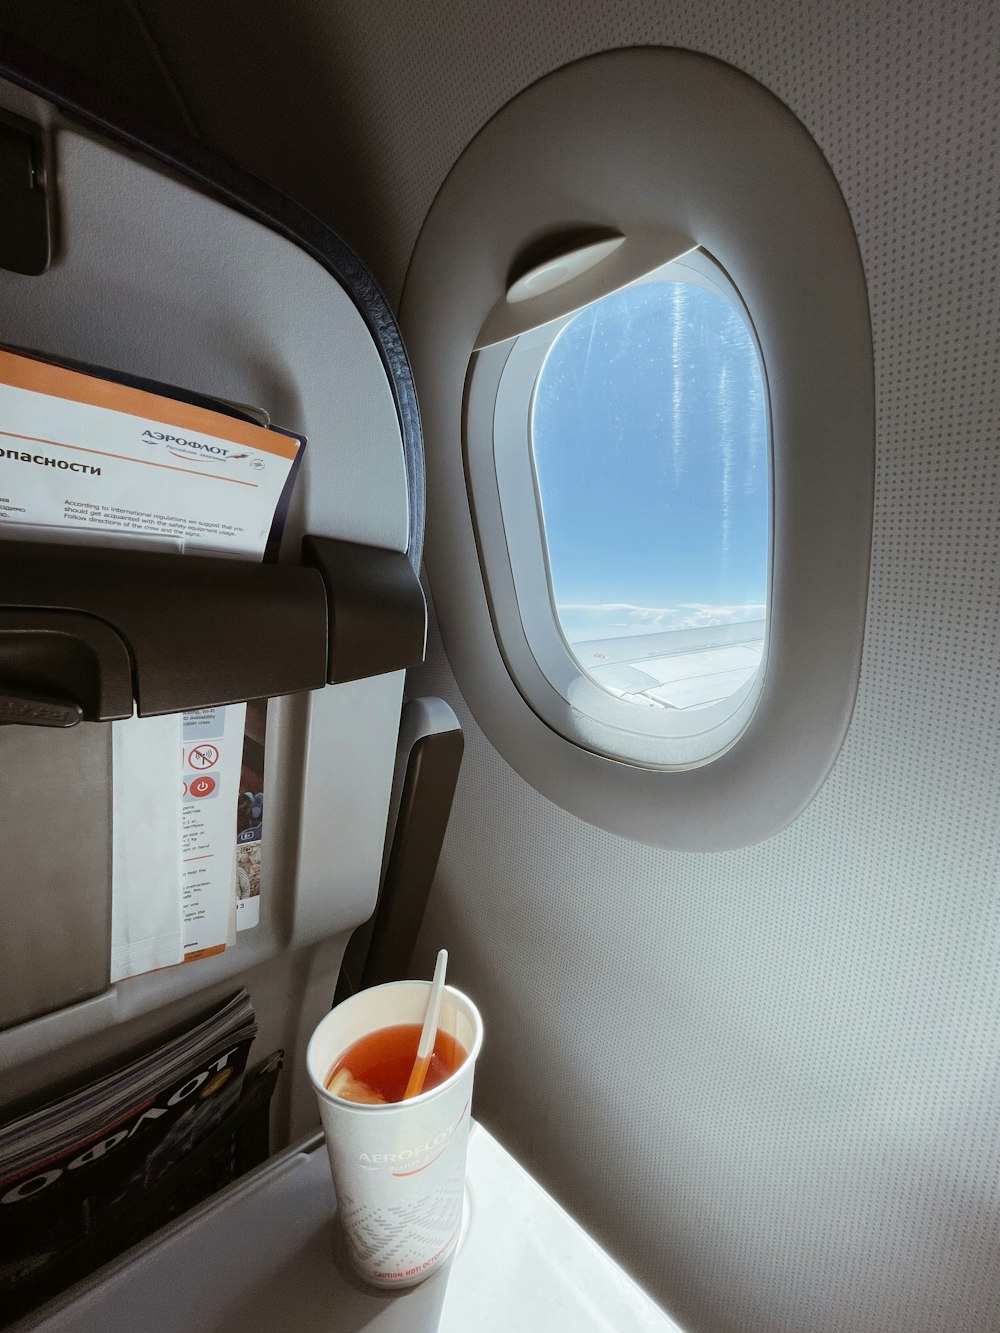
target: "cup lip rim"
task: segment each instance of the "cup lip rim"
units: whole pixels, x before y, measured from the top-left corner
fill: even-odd
[[[421,1093],[405,1102],[365,1103],[355,1102],[332,1093],[313,1076],[311,1056],[312,1045],[321,1026],[333,1014],[359,996],[371,990],[390,989],[403,986],[431,986],[431,981],[418,978],[383,983],[354,993],[329,1011],[315,1028],[307,1046],[306,1057],[307,1073],[317,1093],[329,1103],[363,1114],[375,1114],[399,1111],[405,1107],[424,1106],[449,1090],[463,1078],[480,1053],[483,1039],[483,1023],[479,1009],[470,997],[447,982],[444,989],[462,1000],[471,1010],[476,1030],[475,1040],[462,1064],[447,1079],[426,1092]]]

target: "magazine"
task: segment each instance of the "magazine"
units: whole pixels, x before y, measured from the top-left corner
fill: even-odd
[[[249,996],[245,990],[179,1036],[83,1088],[0,1127],[0,1307],[6,1320],[29,1310],[221,1185],[251,1163],[234,1161],[232,1152],[216,1153],[216,1168],[210,1171],[200,1148],[224,1122],[228,1125],[253,1081],[246,1076],[247,1057],[257,1029]],[[264,1111],[281,1063],[273,1056],[259,1073],[266,1085]],[[185,1187],[196,1168],[201,1170],[197,1191]]]

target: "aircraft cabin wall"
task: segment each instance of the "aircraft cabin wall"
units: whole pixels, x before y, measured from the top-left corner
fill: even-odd
[[[207,7],[137,0],[186,122],[213,146],[306,203],[345,235],[397,305],[420,226],[455,160],[500,107],[546,73],[592,53],[630,46],[677,46],[718,58],[755,78],[800,119],[831,166],[855,228],[870,301],[876,396],[875,504],[867,620],[856,707],[842,749],[818,794],[786,828],[754,845],[714,853],[664,850],[602,831],[532,790],[488,739],[465,702],[438,634],[413,686],[447,698],[462,718],[467,744],[456,804],[413,968],[424,975],[438,946],[449,947],[455,980],[480,1003],[488,1032],[477,1080],[477,1115],[692,1333],[983,1333],[1000,1328],[1000,1089],[997,1085],[1000,822],[997,710],[998,522],[996,225],[1000,15],[989,0],[825,4],[822,0],[518,3],[506,0],[364,5],[298,0],[278,6],[230,0]],[[447,570],[430,568],[430,596],[447,598]],[[430,489],[429,527],[442,515]]]

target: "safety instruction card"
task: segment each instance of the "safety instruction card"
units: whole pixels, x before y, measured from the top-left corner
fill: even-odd
[[[0,348],[0,534],[5,538],[136,547],[260,560],[279,538],[304,438],[254,420],[252,410],[221,404],[217,408],[134,381],[129,382]],[[222,950],[236,926],[236,847],[246,704],[113,723],[114,819],[112,980]],[[251,905],[241,894],[240,926],[256,924],[259,899]],[[262,791],[253,792],[259,838]]]

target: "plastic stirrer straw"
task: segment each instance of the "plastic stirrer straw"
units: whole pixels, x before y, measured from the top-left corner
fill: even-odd
[[[448,957],[447,950],[441,949],[438,954],[416,1057],[403,1097],[406,1100],[419,1095],[422,1090],[432,1057],[438,1029],[441,1001]]]

